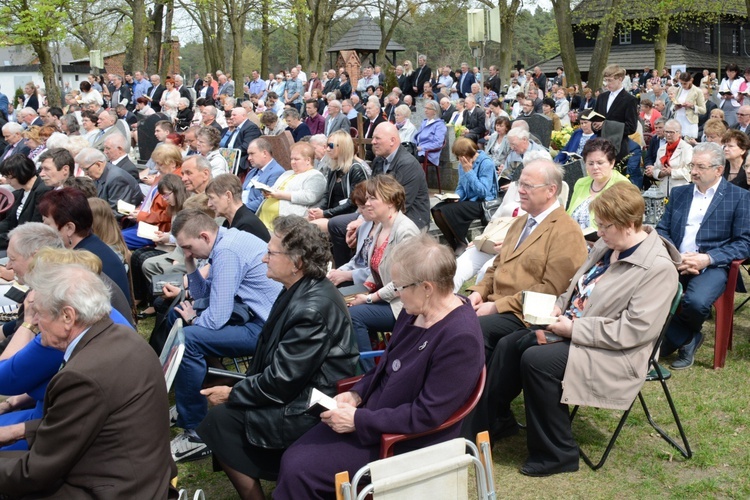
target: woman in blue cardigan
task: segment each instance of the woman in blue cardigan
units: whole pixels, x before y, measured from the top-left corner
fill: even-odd
[[[497,173],[493,160],[483,151],[477,150],[477,146],[472,140],[465,138],[460,138],[453,144],[453,152],[458,159],[460,164],[458,185],[456,189],[459,200],[450,200],[439,203],[432,208],[432,214],[434,221],[456,253],[461,253],[467,246],[466,235],[472,220],[483,217],[482,202],[492,200],[497,197]]]

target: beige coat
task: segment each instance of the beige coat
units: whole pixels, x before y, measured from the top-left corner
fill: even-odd
[[[569,355],[562,384],[563,388],[561,403],[624,410],[629,408],[645,381],[649,357],[665,321],[678,284],[676,265],[681,259],[678,250],[670,243],[663,239],[651,227],[645,226],[649,234],[632,255],[613,263],[596,284],[581,317],[574,320]],[[567,291],[558,300],[556,305],[566,311],[577,282],[609,249],[600,239],[593,248],[587,260],[574,277]]]
[[[675,99],[675,102],[679,102],[679,98],[683,93],[687,92],[687,97],[685,102],[693,104],[695,108],[685,108],[687,120],[693,124],[697,124],[699,120],[699,115],[702,115],[706,113],[706,103],[701,89],[695,85],[693,85],[689,90],[685,90],[680,86]]]
[[[664,196],[669,196],[673,188],[679,186],[688,184],[691,180],[690,168],[688,166],[692,160],[693,152],[693,147],[681,138],[679,143],[672,155],[669,162],[671,169],[671,174],[660,179],[660,188]],[[666,155],[666,142],[658,149],[656,163],[653,168],[653,174],[656,179],[663,166],[661,159]]]

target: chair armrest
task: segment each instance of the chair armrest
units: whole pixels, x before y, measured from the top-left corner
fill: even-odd
[[[337,382],[337,395],[348,391],[364,376],[360,375],[353,377],[343,379]]]

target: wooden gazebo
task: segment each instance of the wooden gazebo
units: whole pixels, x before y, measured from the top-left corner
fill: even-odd
[[[370,58],[370,64],[374,66],[377,62],[376,59],[382,38],[379,27],[368,17],[362,17],[356,22],[354,26],[326,51],[330,54],[331,68],[334,64],[334,54],[347,51],[355,51],[362,64],[365,64],[366,60]],[[388,44],[386,50],[386,60],[392,65],[396,65],[397,53],[406,50],[404,46],[392,40]]]

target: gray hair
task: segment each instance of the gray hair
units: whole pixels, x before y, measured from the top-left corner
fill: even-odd
[[[38,116],[38,114],[36,110],[30,107],[26,107],[22,109],[22,111],[24,114],[25,115]]]
[[[232,97],[227,97],[226,99],[225,97],[224,105],[225,107],[228,103],[232,108],[234,108],[236,103],[236,99]]]
[[[682,133],[682,126],[678,120],[674,119],[670,119],[666,121],[665,126],[671,125],[676,126],[678,133]]]
[[[552,158],[548,150],[533,150],[535,151],[530,151],[525,154],[522,161],[523,165],[527,165],[533,161],[540,160],[545,160],[552,161]]]
[[[440,109],[439,105],[436,101],[432,100],[427,100],[424,105],[425,108],[429,108],[436,112],[436,113],[440,113]],[[443,98],[446,99],[447,101],[447,98]]]
[[[97,162],[107,162],[107,159],[103,152],[99,150],[94,148],[88,147],[81,150],[75,158],[76,163],[79,165],[89,165],[93,164]]]
[[[329,100],[328,107],[335,107],[339,109],[341,109],[342,105],[341,102],[335,99]]]
[[[273,231],[276,236],[281,239],[282,246],[287,253],[290,260],[301,269],[304,276],[319,279],[325,278],[331,258],[330,245],[327,235],[298,215],[278,216],[273,222]]]
[[[556,187],[556,196],[559,196],[562,190],[562,184],[564,172],[562,166],[555,163],[550,159],[545,158],[543,159],[538,159],[534,162],[543,165],[542,171],[545,181],[545,185],[552,185]],[[528,163],[524,162],[524,167],[532,163],[531,161]]]
[[[395,109],[395,113],[401,114],[402,115],[406,118],[408,119],[411,115],[411,111],[408,105],[403,104],[398,106]]]
[[[189,99],[185,97],[181,97],[179,100],[179,103],[184,105],[187,107],[191,106],[190,105],[190,101]]]
[[[65,114],[60,119],[61,124],[65,124],[66,128],[70,134],[80,131],[80,125],[75,115],[73,114]]]
[[[46,142],[46,147],[51,149],[52,148],[63,148],[67,147],[69,140],[68,136],[60,132],[54,132],[49,137]]]
[[[529,140],[530,136],[530,132],[521,128],[511,128],[507,135],[509,141],[511,138],[524,139]]]
[[[22,133],[24,129],[23,128],[19,123],[13,122],[9,122],[2,126],[2,131],[5,132],[13,134]]]
[[[702,142],[697,144],[693,148],[693,155],[701,153],[707,153],[710,157],[711,166],[715,168],[725,166],[725,157],[723,149],[720,145],[710,142]]]
[[[373,95],[369,97],[367,102],[369,103],[373,103],[377,104],[378,108],[380,108],[380,102],[377,96]]]
[[[216,107],[212,105],[209,105],[204,107],[202,113],[209,116],[216,117],[217,115],[217,111]]]
[[[420,234],[406,239],[395,247],[393,254],[393,263],[404,284],[430,282],[436,289],[439,295],[447,295],[453,292],[453,277],[456,271],[456,260],[452,251],[427,234]]]
[[[8,234],[8,239],[13,241],[14,249],[25,259],[29,259],[41,249],[45,247],[58,248],[64,248],[63,240],[58,231],[40,222],[27,222],[11,230]]]
[[[58,318],[64,307],[70,307],[75,310],[77,318],[76,324],[90,326],[111,313],[110,290],[96,274],[78,264],[47,264],[43,266],[36,266],[33,271],[26,275],[25,281],[35,292],[35,306],[39,309],[49,312],[53,318]]]
[[[323,145],[327,145],[328,141],[326,136],[324,135],[326,134],[315,134],[317,135],[312,135],[309,139],[309,143],[312,144]]]
[[[126,146],[126,138],[121,134],[112,134],[104,141],[106,145],[108,142],[112,146],[120,149],[125,150]]]
[[[296,109],[292,108],[286,108],[282,114],[283,119],[291,118],[295,120],[299,120],[300,118],[299,112]]]
[[[201,155],[194,155],[189,158],[194,160],[196,169],[201,172],[208,170],[211,172],[211,165],[208,159]]]

